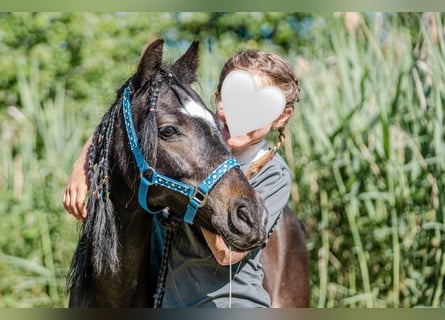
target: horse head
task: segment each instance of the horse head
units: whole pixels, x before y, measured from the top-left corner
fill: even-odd
[[[158,40],[149,45],[142,56],[134,80],[134,94],[131,101],[135,101],[135,116],[142,130],[141,138],[142,152],[156,172],[191,186],[197,186],[212,174],[219,165],[232,157],[220,131],[220,123],[214,114],[209,111],[197,93],[190,86],[195,81],[198,65],[198,42],[194,42],[183,56],[170,66],[162,64],[162,40]],[[264,205],[239,168],[234,168],[224,174],[209,194],[205,205],[198,211],[194,223],[219,234],[236,250],[249,250],[263,244],[265,240],[265,227],[267,220],[267,214]],[[190,198],[162,186],[154,186],[148,195],[148,205],[153,208],[168,207],[179,213],[185,213]],[[147,85],[151,88],[147,97]]]

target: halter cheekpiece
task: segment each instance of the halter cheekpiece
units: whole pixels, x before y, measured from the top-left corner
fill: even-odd
[[[147,163],[139,147],[136,133],[133,121],[131,106],[131,90],[129,86],[125,90],[123,96],[123,112],[125,125],[130,148],[134,157],[140,173],[140,182],[138,192],[138,201],[140,206],[146,211],[151,214],[158,214],[163,210],[152,211],[148,205],[148,197],[149,187],[153,185],[160,186],[179,193],[189,198],[189,202],[184,217],[184,221],[189,224],[192,224],[198,209],[206,204],[208,195],[213,188],[224,175],[231,169],[240,166],[235,158],[231,157],[219,165],[202,183],[197,186],[193,186],[171,178],[159,173]],[[151,94],[149,100],[149,108],[155,110],[159,91],[158,85],[159,81],[155,81],[151,88]],[[171,79],[190,95],[188,91],[173,75],[162,70],[161,75],[166,75]]]

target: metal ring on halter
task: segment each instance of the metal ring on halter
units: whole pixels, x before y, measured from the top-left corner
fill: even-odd
[[[199,208],[200,208],[206,204],[209,192],[209,190],[203,191],[198,187],[195,187],[194,189],[194,193],[193,195],[189,197],[190,201],[194,200],[197,203],[198,207]]]
[[[149,183],[151,185],[155,184],[155,179],[157,175],[158,175],[156,171],[153,167],[149,166],[145,171],[141,172],[140,173],[140,178],[145,178]]]

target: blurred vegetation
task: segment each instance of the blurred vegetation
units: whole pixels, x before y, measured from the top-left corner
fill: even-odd
[[[61,199],[72,165],[84,142],[114,98],[115,91],[132,72],[146,43],[158,37],[166,39],[165,56],[173,60],[185,50],[193,39],[201,40],[201,61],[198,90],[211,108],[219,70],[226,58],[242,47],[275,51],[289,60],[299,77],[302,94],[289,127],[287,143],[282,151],[294,173],[294,182],[290,204],[307,228],[307,239],[311,257],[312,307],[405,307],[422,306],[445,307],[444,283],[445,269],[445,174],[444,100],[445,96],[445,35],[443,14],[427,13],[369,14],[349,13],[311,15],[300,13],[165,13],[0,13],[0,20],[0,158],[0,307],[66,307],[65,276],[78,238],[79,224],[64,212]]]

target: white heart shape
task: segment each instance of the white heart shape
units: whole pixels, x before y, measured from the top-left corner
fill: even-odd
[[[285,104],[285,97],[282,91],[278,87],[272,86],[266,86],[257,90],[254,79],[251,74],[245,71],[237,70],[228,74],[222,85],[221,92],[221,99],[231,137],[235,137],[263,127],[274,122],[283,111]]]

